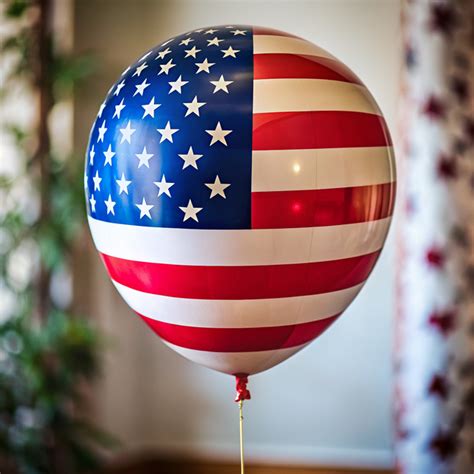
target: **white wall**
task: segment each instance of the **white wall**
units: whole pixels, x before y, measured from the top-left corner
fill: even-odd
[[[388,244],[366,287],[340,320],[310,347],[280,366],[251,379],[252,401],[246,404],[246,438],[248,458],[307,464],[391,465],[391,337],[394,306],[394,281],[393,228]],[[87,133],[97,108],[111,83],[128,64],[151,46],[177,33],[202,26],[226,23],[258,24],[283,29],[311,40],[330,51],[355,71],[371,90],[394,132],[400,46],[399,27],[399,4],[398,0],[322,1],[164,1],[76,0],[76,42],[78,49],[95,49],[103,67],[88,88],[79,91],[76,138],[79,146],[85,147]],[[97,404],[99,419],[133,448],[151,447],[173,452],[216,457],[238,456],[237,408],[233,402],[234,388],[231,378],[191,364],[166,348],[128,309],[109,284],[96,256],[81,257],[82,266],[91,265],[95,271],[78,270],[83,276],[79,291],[82,306],[97,315],[115,342],[107,358]]]

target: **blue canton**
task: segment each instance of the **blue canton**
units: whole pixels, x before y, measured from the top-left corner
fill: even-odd
[[[198,29],[174,38],[151,50],[125,71],[109,92],[100,110],[91,132],[86,158],[85,181],[88,214],[99,220],[130,225],[181,228],[228,229],[250,228],[251,214],[253,60],[252,28],[235,25]]]

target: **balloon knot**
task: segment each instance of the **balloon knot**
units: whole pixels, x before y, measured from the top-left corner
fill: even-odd
[[[236,388],[237,392],[236,393],[235,402],[240,402],[246,400],[250,400],[251,396],[250,392],[247,388],[248,378],[248,376],[244,374],[237,374],[235,375],[236,379]]]

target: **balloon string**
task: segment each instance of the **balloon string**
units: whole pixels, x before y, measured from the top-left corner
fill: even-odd
[[[248,376],[245,374],[236,374],[236,393],[235,402],[239,402],[239,417],[240,439],[240,454],[241,470],[241,474],[245,474],[244,459],[244,451],[243,428],[243,404],[244,400],[250,400],[251,396],[250,392],[247,387],[248,380]]]
[[[243,400],[239,400],[239,416],[240,438],[240,458],[241,470],[241,474],[245,474],[244,457],[244,450],[243,429]]]

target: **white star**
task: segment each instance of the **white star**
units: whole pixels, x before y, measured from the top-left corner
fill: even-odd
[[[104,201],[105,204],[107,208],[107,216],[110,212],[111,213],[114,215],[115,215],[114,208],[116,204],[116,202],[112,201],[111,196],[109,193],[108,199]]]
[[[224,53],[223,58],[230,57],[236,58],[236,53],[240,52],[240,50],[233,49],[232,46],[230,46],[226,49],[228,50],[222,50],[220,51]]]
[[[194,42],[194,40],[190,38],[188,38],[183,40],[178,44],[180,45],[184,45],[188,46],[190,42]]]
[[[118,84],[117,84],[113,95],[118,96],[121,90],[125,85],[125,80],[123,80]]]
[[[218,122],[215,129],[213,130],[206,130],[207,133],[212,136],[211,143],[210,141],[210,146],[217,142],[220,142],[227,146],[227,143],[225,138],[228,134],[232,133],[232,130],[223,130],[221,126],[220,122]]]
[[[234,36],[241,35],[245,36],[246,35],[246,31],[244,30],[239,30],[237,29],[230,32],[234,34]]]
[[[170,123],[170,121],[168,121],[164,129],[157,129],[157,130],[161,135],[160,143],[161,143],[166,140],[171,141],[169,142],[173,143],[173,134],[180,130],[178,129],[172,129]]]
[[[169,189],[176,183],[168,182],[167,182],[164,174],[163,173],[161,180],[153,183],[159,188],[158,198],[161,194],[165,194],[170,197],[171,197],[171,195]]]
[[[209,69],[211,67],[216,64],[214,63],[209,63],[207,58],[205,58],[206,59],[202,62],[200,63],[196,63],[194,64],[198,67],[198,71],[197,69],[196,74],[200,73],[200,72],[204,71],[208,73],[210,72]]]
[[[220,40],[217,36],[210,40],[207,40],[208,44],[208,47],[213,45],[218,46],[219,46],[219,43],[225,41],[221,39]]]
[[[132,76],[132,77],[136,76],[139,77],[143,71],[143,70],[147,68],[148,66],[146,62],[145,62],[136,68],[136,69]],[[146,56],[148,56],[149,53],[148,52]]]
[[[141,84],[135,85],[136,89],[135,93],[132,95],[135,96],[138,94],[141,96],[143,96],[144,91],[149,85],[150,87],[150,83],[147,83],[146,77]]]
[[[202,50],[196,48],[196,46],[193,46],[191,49],[187,50],[185,50],[186,53],[185,58],[190,57],[196,58],[196,54]]]
[[[131,121],[129,120],[127,126],[124,128],[120,128],[120,132],[122,135],[120,143],[122,144],[126,140],[130,145],[131,141],[131,137],[136,130],[131,128]]]
[[[210,29],[204,32],[206,33],[203,34],[213,34],[219,30],[216,29]]]
[[[234,82],[235,81],[227,81],[225,80],[223,75],[221,75],[218,81],[211,81],[209,82],[215,86],[213,93],[215,93],[221,90],[227,93],[229,93],[227,86]]]
[[[191,218],[197,222],[199,222],[198,219],[197,214],[204,208],[194,207],[191,200],[190,198],[186,207],[179,207],[179,209],[183,212],[184,212],[183,222]]]
[[[96,174],[95,175],[92,179],[94,184],[94,191],[100,191],[100,184],[103,178],[99,177],[98,170],[96,170]]]
[[[111,144],[109,144],[109,146],[107,150],[103,152],[105,159],[104,165],[105,167],[108,163],[111,167],[112,165],[112,159],[115,155],[116,153],[112,151]]]
[[[196,29],[198,30],[194,30],[194,32],[199,33],[200,33],[205,29]]]
[[[164,59],[167,54],[171,53],[171,50],[168,48],[167,48],[163,51],[161,51],[155,59]]]
[[[115,105],[115,111],[113,117],[114,118],[116,117],[120,119],[120,117],[121,111],[125,108],[124,101],[123,97],[120,103],[121,104]]]
[[[148,104],[141,105],[144,109],[144,113],[142,118],[144,118],[148,115],[150,115],[153,119],[154,117],[155,110],[161,106],[161,104],[156,104],[155,101],[155,97],[153,97]]]
[[[211,199],[216,196],[219,195],[223,197],[224,199],[226,198],[224,190],[230,186],[230,184],[228,183],[221,183],[220,179],[218,175],[217,174],[214,183],[205,183],[205,187],[206,185],[211,191],[210,197]]]
[[[105,134],[108,129],[105,127],[106,123],[106,121],[104,120],[100,128],[98,129],[99,135],[97,142],[101,141],[102,143],[104,140]]]
[[[149,169],[149,160],[155,155],[153,154],[147,153],[146,145],[143,149],[142,153],[135,154],[135,155],[139,160],[138,168],[142,167],[140,166],[145,166]]]
[[[90,165],[93,165],[94,161],[95,153],[94,145],[93,145],[89,153],[89,161]]]
[[[146,202],[145,198],[143,196],[142,203],[140,204],[135,204],[138,208],[140,211],[140,219],[141,219],[145,216],[146,216],[151,219],[151,217],[150,210],[155,206],[153,205],[148,205]]]
[[[98,115],[100,118],[102,114],[105,107],[105,103],[102,103],[100,106],[98,114]]]
[[[181,88],[189,82],[190,81],[184,81],[182,80],[182,76],[180,75],[176,81],[172,81],[168,83],[172,86],[171,87],[169,93],[170,94],[175,91],[181,94]]]
[[[192,102],[187,103],[183,103],[183,105],[187,107],[187,110],[185,116],[186,117],[192,113],[193,113],[198,116],[200,116],[199,110],[202,106],[207,104],[205,102],[199,103],[196,95],[192,101]]]
[[[172,59],[171,59],[165,64],[161,64],[160,67],[160,72],[157,74],[159,75],[163,73],[165,73],[167,76],[168,74],[170,69],[176,66],[176,65],[172,63]]]
[[[178,154],[178,156],[184,160],[183,166],[182,170],[190,166],[194,167],[195,169],[199,169],[198,168],[196,161],[202,157],[203,155],[199,154],[195,154],[192,147],[190,145],[188,152],[185,154]]]
[[[116,182],[118,184],[119,188],[119,196],[123,192],[128,195],[128,186],[130,185],[131,181],[125,179],[124,173],[123,172],[120,180],[117,179]]]
[[[91,212],[96,212],[96,201],[94,195],[92,194],[89,200],[91,208]]]

